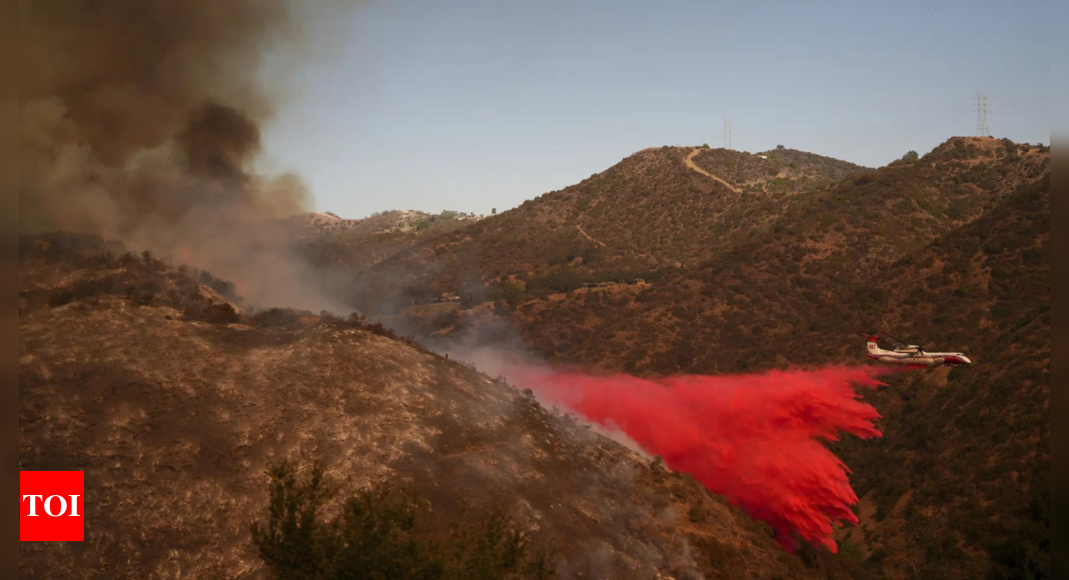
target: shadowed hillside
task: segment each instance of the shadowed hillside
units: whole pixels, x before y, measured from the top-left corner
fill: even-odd
[[[862,292],[873,306],[872,319],[930,344],[966,349],[976,364],[958,371],[916,375],[891,382],[892,387],[873,396],[874,403],[886,410],[885,438],[874,443],[850,441],[841,451],[854,468],[857,487],[872,510],[869,526],[881,546],[877,556],[887,558],[892,568],[928,570],[931,576],[958,577],[970,571],[980,575],[989,563],[976,552],[985,551],[1002,575],[1050,576],[1050,176],[1022,188],[973,223],[935,241],[931,246],[899,262]]]

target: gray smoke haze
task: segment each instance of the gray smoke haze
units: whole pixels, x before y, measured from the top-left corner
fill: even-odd
[[[184,0],[104,1],[21,0],[19,38],[21,46],[19,116],[19,231],[26,232],[61,230],[94,233],[229,277],[252,304],[321,309],[339,306],[313,289],[311,268],[291,250],[283,228],[263,226],[263,222],[304,211],[310,196],[296,175],[260,176],[249,169],[261,150],[260,126],[272,113],[272,94],[257,78],[265,54],[281,45],[300,43],[300,28],[284,0],[188,2]]]

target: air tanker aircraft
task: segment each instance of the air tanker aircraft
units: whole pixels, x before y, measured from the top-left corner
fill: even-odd
[[[909,344],[892,336],[887,333],[883,333],[886,337],[900,344],[892,350],[881,349],[878,345],[879,333],[872,333],[858,332],[867,338],[867,356],[880,362],[904,365],[915,368],[928,368],[938,366],[945,366],[954,367],[965,364],[971,364],[971,360],[962,353],[934,352],[925,351],[920,345]]]

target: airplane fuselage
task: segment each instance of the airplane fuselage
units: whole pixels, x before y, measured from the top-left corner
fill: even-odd
[[[956,366],[967,364],[971,364],[971,360],[962,353],[919,351],[913,348],[890,350],[881,349],[876,342],[870,339],[867,343],[867,356],[882,363],[897,364],[913,367]]]

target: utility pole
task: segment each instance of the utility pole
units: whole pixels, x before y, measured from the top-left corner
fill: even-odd
[[[726,119],[724,122],[724,148],[728,150],[733,150],[732,141],[732,120]]]
[[[977,115],[976,135],[980,137],[991,137],[988,125],[987,110],[987,96],[986,92],[982,93],[976,89],[974,98],[975,108]]]

